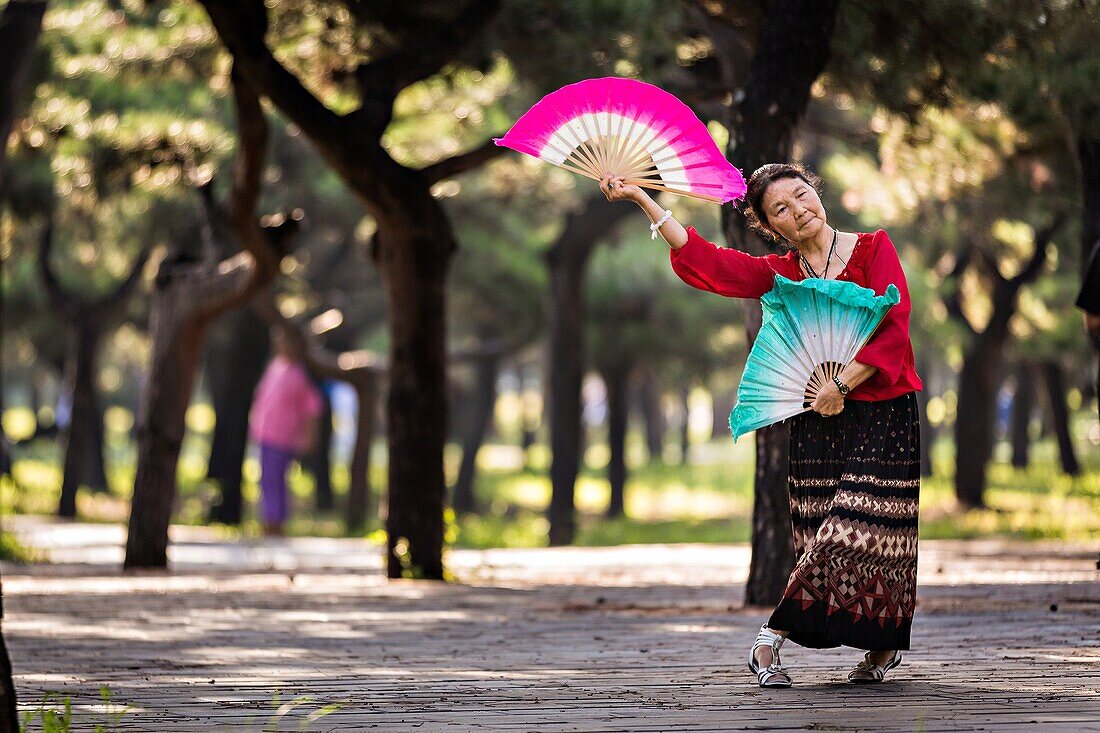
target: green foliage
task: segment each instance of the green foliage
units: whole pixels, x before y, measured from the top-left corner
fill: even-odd
[[[112,693],[109,686],[103,685],[99,690],[102,702],[108,713],[108,723],[97,723],[95,726],[96,733],[106,733],[115,729],[120,725],[125,714],[130,710],[130,706],[120,706],[112,702]]]
[[[35,254],[46,220],[52,221],[55,241],[52,263],[65,290],[81,301],[112,291],[139,251],[146,246],[197,244],[197,230],[186,223],[193,219],[195,200],[190,183],[207,178],[232,151],[231,122],[227,120],[225,57],[196,4],[64,0],[51,4],[45,16],[33,94],[21,118],[17,118],[9,161],[10,185],[4,202],[11,212],[0,253],[5,259],[2,288],[6,335],[18,348],[4,348],[5,375],[42,377],[43,366],[60,363],[65,342],[60,334],[64,321],[46,302],[35,264]],[[129,315],[141,325],[147,309],[141,296],[132,300]],[[121,378],[109,380],[115,389],[121,386]]]
[[[142,247],[156,245],[153,264],[169,249],[185,259],[197,257],[200,242],[195,185],[213,177],[218,195],[230,188],[236,124],[229,94],[229,59],[201,7],[197,3],[82,0],[52,2],[45,18],[33,94],[13,136],[9,184],[4,203],[12,215],[0,218],[0,256],[4,257],[3,282],[5,386],[33,382],[50,394],[52,372],[61,372],[64,319],[49,306],[43,294],[34,255],[46,217],[52,218],[56,238],[52,262],[66,291],[86,300],[112,289]],[[272,114],[270,151],[261,210],[302,207],[308,214],[307,228],[297,239],[298,251],[283,263],[284,312],[307,319],[336,305],[345,333],[360,333],[383,325],[383,294],[365,256],[373,223],[364,219],[362,208],[297,129]],[[98,383],[109,401],[135,408],[141,373],[147,363],[148,299],[140,293],[131,302],[126,325],[106,324]]]
[[[954,396],[950,383],[970,336],[945,308],[944,298],[959,287],[967,316],[979,329],[990,312],[988,277],[972,272],[956,284],[944,277],[967,246],[979,245],[994,255],[1004,276],[1015,274],[1030,255],[1031,236],[1059,209],[1078,214],[1077,172],[1067,140],[1097,133],[1100,64],[1095,49],[1100,3],[1063,0],[1047,3],[934,0],[928,4],[843,2],[828,72],[818,85],[797,151],[824,174],[829,215],[842,229],[889,229],[906,266],[913,303],[913,338],[935,403],[949,423]],[[63,321],[45,305],[32,256],[43,221],[52,215],[58,238],[53,262],[67,289],[88,298],[110,289],[146,243],[193,253],[198,242],[193,185],[214,175],[219,194],[228,188],[235,133],[226,55],[200,5],[179,0],[57,0],[48,9],[30,103],[11,140],[11,178],[1,228],[5,385],[38,383],[61,362]],[[614,74],[679,85],[722,39],[700,33],[686,4],[641,0],[504,0],[500,14],[460,61],[400,92],[381,144],[400,163],[420,167],[474,147],[502,132],[541,95],[580,78]],[[592,182],[526,157],[510,153],[432,188],[453,222],[460,244],[448,285],[448,342],[461,349],[497,338],[527,361],[545,332],[546,254],[567,216],[596,191]],[[740,303],[692,290],[670,273],[666,244],[648,239],[643,216],[635,212],[591,259],[585,290],[589,366],[602,369],[621,359],[651,369],[666,392],[697,383],[721,392],[735,384],[745,348]],[[262,210],[302,207],[309,223],[298,250],[282,262],[280,308],[299,320],[336,308],[343,325],[330,343],[386,350],[384,294],[369,255],[376,224],[297,128],[269,109],[272,131]],[[419,22],[448,23],[460,8],[445,0],[390,6],[308,0],[270,0],[271,41],[277,55],[333,110],[343,113],[361,103],[353,66],[399,48]],[[654,537],[744,537],[751,503],[750,457],[735,455],[735,466],[669,468],[633,466],[626,520],[599,521],[606,484],[598,471],[581,475],[582,542],[598,543]],[[1010,357],[1060,360],[1069,375],[1085,375],[1089,353],[1072,303],[1080,264],[1075,220],[1061,232],[1041,277],[1021,294]],[[1007,475],[995,464],[991,497],[1002,512],[926,518],[927,531],[952,536],[969,531],[1078,536],[1081,524],[1058,525],[1061,511],[1095,517],[1095,502],[1079,482],[1042,496],[1034,487],[1062,486],[1052,468]],[[544,541],[548,482],[542,474],[489,469],[482,472],[478,488],[491,511],[447,522],[456,546],[536,545]],[[147,358],[146,303],[138,299],[126,324],[106,338],[98,380],[111,402],[132,406]],[[81,511],[102,522],[124,518],[133,474],[132,410],[111,409],[107,451],[112,496],[81,495]],[[24,489],[0,485],[2,504],[19,512],[51,512],[59,482],[56,447],[40,442],[20,449],[16,470]],[[180,465],[181,522],[202,522],[215,490],[203,482],[207,436],[191,432]],[[289,532],[341,534],[339,517],[308,515],[311,481],[304,473],[291,479],[298,511]],[[663,198],[679,219],[721,243],[717,207]],[[949,470],[941,466],[926,488],[931,504],[947,506]],[[650,509],[672,496],[702,510],[676,514]],[[471,381],[468,367],[457,366],[452,376],[459,384]],[[372,485],[385,486],[384,465],[376,461]],[[388,29],[374,17],[382,12],[403,21]],[[245,480],[246,497],[256,496],[254,470]],[[735,3],[719,3],[731,17],[744,12]],[[1086,381],[1076,376],[1071,394],[1080,398]]]
[[[693,447],[706,455],[705,461],[683,466],[642,463],[638,452],[628,450],[631,466],[626,492],[627,510],[625,518],[609,521],[602,517],[610,491],[597,450],[591,448],[577,484],[578,528],[577,545],[588,546],[643,543],[744,542],[750,539],[753,496],[751,462],[753,449],[751,439],[735,445],[724,439]],[[1047,440],[1034,445],[1032,466],[1025,470],[1012,469],[1003,443],[991,467],[987,509],[962,511],[955,504],[953,485],[953,445],[945,438],[934,446],[934,475],[921,481],[920,536],[931,540],[1000,536],[1021,539],[1059,539],[1082,542],[1100,533],[1100,463],[1088,443],[1079,444],[1078,454],[1085,458],[1083,475],[1075,478],[1061,474],[1055,444]],[[459,532],[454,546],[472,548],[545,546],[548,527],[543,512],[550,495],[550,481],[543,473],[482,466],[476,488],[485,513],[458,517]]]
[[[63,697],[57,692],[46,692],[37,708],[26,711],[20,724],[20,733],[30,733],[35,729],[31,727],[37,720],[40,724],[42,733],[67,733],[71,730],[73,717],[71,698],[67,696]]]
[[[603,519],[610,490],[606,477],[607,450],[601,430],[593,430],[577,484],[578,544],[594,546],[623,543],[734,542],[746,540],[750,533],[753,496],[753,440],[747,439],[735,444],[726,436],[692,444],[693,461],[688,464],[647,462],[640,435],[631,430],[627,440],[627,458],[630,471],[626,491],[626,518],[610,521]],[[1100,530],[1100,463],[1086,433],[1095,408],[1082,404],[1071,426],[1084,472],[1078,479],[1063,475],[1058,466],[1056,445],[1049,439],[1033,444],[1031,468],[1016,471],[1009,465],[1008,445],[1001,443],[990,467],[989,509],[963,512],[956,507],[953,490],[954,447],[947,437],[934,445],[935,474],[922,482],[921,536],[930,538],[1005,537],[1085,540]],[[525,469],[518,447],[489,443],[480,455],[475,490],[484,512],[477,515],[445,515],[446,546],[455,548],[538,547],[546,545],[548,526],[544,513],[550,497],[548,459],[539,445],[530,449]],[[9,479],[0,483],[0,511],[51,514],[56,507],[60,478],[55,449],[38,440],[16,464],[18,490]],[[209,435],[189,436],[180,468],[179,510],[175,522],[202,524],[215,495],[202,480]],[[312,512],[312,477],[306,472],[292,471],[289,477],[293,508],[287,531],[290,536],[349,536],[339,515],[317,515]],[[123,474],[111,474],[112,496],[80,493],[79,505],[84,521],[124,522],[134,453],[129,450],[114,455],[109,463]],[[221,528],[219,536],[226,540],[261,536],[261,527],[249,510],[258,500],[257,467],[249,463],[245,472],[246,522],[239,528]],[[371,483],[377,493],[385,484],[385,460],[374,461]],[[385,532],[372,517],[366,537],[376,545],[385,545]],[[346,494],[346,475],[338,472],[333,482],[338,501]],[[446,463],[449,481],[457,474],[457,449]],[[410,558],[406,557],[409,578],[416,576]]]
[[[290,719],[301,716],[299,730],[304,730],[317,721],[348,706],[350,703],[346,701],[333,702],[317,707],[318,700],[311,696],[305,695],[296,697],[286,702],[281,702],[281,696],[277,691],[271,701],[272,712],[263,728],[264,731],[278,732]],[[311,707],[316,708],[306,712]]]
[[[1055,250],[1036,282],[1022,290],[1007,355],[1030,360],[1058,360],[1069,374],[1085,374],[1089,351],[1073,304],[1080,278],[1078,169],[1075,161],[1077,141],[1100,136],[1100,66],[1093,43],[1100,26],[1100,4],[1094,1],[1041,3],[1022,0],[1007,3],[937,2],[918,4],[843,4],[831,64],[823,85],[821,105],[844,111],[830,124],[849,130],[870,130],[871,136],[846,135],[826,153],[825,176],[841,186],[835,210],[841,219],[863,227],[887,227],[903,251],[914,293],[914,342],[919,355],[946,355],[944,366],[957,368],[970,337],[960,322],[951,322],[941,298],[958,290],[967,320],[982,331],[991,311],[989,275],[973,268],[957,283],[944,279],[957,259],[976,246],[994,256],[1002,276],[1013,277],[1031,254],[1033,233],[1049,224],[1058,211],[1069,214],[1069,223],[1054,235]]]
[[[581,79],[597,76],[651,76],[653,72],[675,62],[677,42],[682,10],[677,4],[655,0],[571,0],[564,2],[549,0],[506,0],[500,16],[490,29],[485,41],[487,47],[500,49],[516,66],[518,75],[549,91]],[[517,107],[527,103],[522,97],[511,102]]]
[[[963,70],[973,72],[984,62],[984,54],[1004,37],[1005,30],[987,4],[979,0],[933,0],[919,3],[846,2],[840,5],[828,75],[841,82],[853,97],[863,100],[873,99],[890,109],[908,115],[916,115],[927,104],[941,103],[951,95],[953,76]]]
[[[963,322],[949,315],[945,300],[958,290],[967,322],[980,332],[986,326],[992,310],[990,273],[972,265],[959,280],[948,276],[957,260],[976,248],[990,254],[1003,278],[1016,275],[1034,252],[1034,233],[1050,224],[1056,211],[1075,210],[1076,172],[1064,148],[1038,147],[1038,139],[999,105],[960,98],[905,118],[875,104],[855,105],[841,114],[844,126],[871,129],[877,136],[834,145],[822,164],[830,213],[840,226],[869,231],[882,227],[888,230],[905,264],[914,307],[910,326],[921,373],[949,373],[958,368],[971,337]],[[1084,374],[1088,353],[1078,314],[1071,308],[1079,280],[1074,226],[1071,222],[1056,233],[1053,250],[1036,281],[1022,290],[1006,356],[1035,360],[1056,358],[1070,374]],[[842,104],[842,95],[821,100],[822,108]],[[944,387],[930,383],[933,396],[942,396]]]
[[[614,246],[602,248],[593,255],[587,281],[587,320],[588,348],[595,366],[605,368],[617,363],[629,366],[644,365],[661,370],[669,380],[688,382],[731,367],[745,353],[740,302],[689,288],[675,275],[669,263],[669,248],[663,239],[651,240],[643,217],[626,219]],[[684,222],[702,224],[703,212],[671,202]]]
[[[40,553],[24,545],[11,533],[4,531],[0,531],[0,560],[7,562],[23,564],[39,561],[43,559]],[[0,482],[6,483],[10,482],[10,478],[4,477]]]

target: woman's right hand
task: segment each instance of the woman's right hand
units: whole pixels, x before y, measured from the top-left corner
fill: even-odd
[[[606,175],[600,182],[600,189],[604,194],[608,201],[622,201],[626,200],[638,202],[644,193],[639,186],[631,184],[626,184],[623,177],[619,176]]]

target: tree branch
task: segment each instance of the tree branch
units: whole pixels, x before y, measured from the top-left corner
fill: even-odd
[[[1031,258],[1021,271],[1008,282],[1016,290],[1037,278],[1046,260],[1046,256],[1049,245],[1055,233],[1060,229],[1067,217],[1065,212],[1059,211],[1055,215],[1051,223],[1046,227],[1036,232],[1034,239],[1035,246]]]
[[[391,94],[395,95],[400,90],[437,72],[471,42],[499,10],[501,0],[473,0],[460,11],[452,22],[438,22],[426,32],[427,22],[422,20],[410,27],[416,34],[413,42],[405,42],[394,52],[360,66],[355,72],[361,91],[369,98]]]
[[[62,312],[66,319],[72,320],[78,317],[96,320],[105,320],[110,318],[114,310],[126,301],[139,280],[153,248],[148,244],[135,259],[126,275],[119,283],[114,290],[91,302],[85,300],[64,290],[50,260],[50,256],[53,248],[53,227],[52,220],[48,220],[42,232],[37,250],[37,268],[46,293],[53,307]]]
[[[244,303],[273,280],[278,272],[279,255],[286,239],[297,232],[301,216],[278,219],[278,225],[263,231],[256,219],[255,210],[261,187],[266,151],[268,128],[259,99],[245,77],[233,71],[234,99],[238,122],[238,148],[229,206],[229,228],[243,251],[231,258],[215,263],[207,262],[200,270],[206,271],[208,279],[197,286],[201,295],[193,305],[204,315],[210,316]],[[216,246],[218,216],[210,185],[200,188],[204,252],[211,253],[221,248]]]
[[[968,319],[962,307],[961,290],[961,277],[970,263],[974,247],[970,246],[957,259],[950,273],[944,277],[944,282],[949,283],[950,291],[943,298],[945,306],[950,316],[962,324],[971,335],[977,336],[978,332]]]
[[[380,355],[364,350],[335,353],[320,344],[306,332],[303,327],[282,315],[275,302],[275,295],[272,291],[253,301],[252,308],[269,327],[279,328],[302,357],[309,368],[316,376],[336,379],[353,383],[374,379],[388,370],[387,360]]]
[[[704,79],[710,76],[710,83],[720,86],[723,94],[746,84],[760,31],[766,20],[766,10],[757,2],[725,2],[718,6],[713,6],[701,0],[684,0],[685,13],[704,36],[712,40],[716,51],[715,58],[720,71],[716,75],[710,64],[695,63],[686,70]]]
[[[552,266],[558,258],[569,257],[583,261],[599,240],[606,235],[619,221],[635,211],[636,207],[618,204],[609,204],[601,194],[592,196],[585,200],[583,207],[580,211],[572,212],[567,216],[565,226],[555,242],[545,254],[547,260]]]
[[[235,65],[258,93],[269,98],[321,147],[328,146],[330,150],[341,150],[341,145],[353,142],[358,136],[344,134],[349,126],[346,120],[329,109],[302,85],[299,79],[275,59],[264,40],[268,27],[268,13],[262,0],[200,0],[222,41],[233,57]]]
[[[255,282],[241,298],[246,298],[274,278],[278,270],[278,261],[264,237],[256,220],[255,211],[260,192],[268,139],[268,126],[258,97],[251,86],[241,75],[235,64],[232,76],[235,104],[238,121],[238,154],[229,208],[231,228],[242,249],[249,252],[256,260]]]
[[[7,140],[30,75],[31,64],[47,4],[45,0],[11,0],[0,16],[0,192],[5,189]]]
[[[505,153],[508,149],[495,144],[491,138],[478,147],[426,166],[420,170],[421,176],[430,185],[473,169]]]
[[[213,179],[197,187],[200,200],[200,230],[202,261],[208,264],[212,264],[227,258],[233,254],[222,244],[222,240],[217,233],[219,228],[218,224],[221,215],[213,193]]]
[[[66,314],[66,317],[70,317],[75,309],[72,299],[62,288],[50,261],[53,242],[53,225],[52,220],[48,220],[42,232],[37,250],[37,267],[46,292],[52,306]]]
[[[498,336],[494,336],[486,338],[479,339],[474,346],[456,348],[449,350],[447,362],[450,366],[471,362],[475,362],[488,359],[498,359],[515,351],[517,346]]]
[[[93,307],[102,312],[106,315],[122,306],[129,298],[134,289],[141,280],[141,276],[152,250],[152,245],[146,245],[141,251],[132,264],[127,274],[114,291],[101,298]]]
[[[1000,287],[1008,283],[1008,279],[1004,277],[999,268],[996,257],[982,246],[974,245],[971,250],[972,254],[972,260],[977,268],[994,282],[994,288]]]

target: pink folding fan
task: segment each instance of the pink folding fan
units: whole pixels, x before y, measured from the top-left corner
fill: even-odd
[[[607,77],[573,83],[545,96],[515,123],[503,138],[494,138],[494,142],[599,181],[607,174],[624,177],[626,183],[719,203],[742,197],[747,189],[741,173],[724,158],[705,126],[687,106],[670,93],[652,85],[627,78]]]

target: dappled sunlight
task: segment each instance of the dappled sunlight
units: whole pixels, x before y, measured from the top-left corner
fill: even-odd
[[[519,446],[496,444],[487,444],[482,446],[478,452],[477,463],[479,469],[487,471],[502,472],[513,472],[521,470],[524,466],[525,460],[524,450]]]
[[[643,486],[633,486],[628,483],[626,497],[626,509],[629,516],[640,521],[655,521],[677,519],[704,519],[726,517],[737,515],[746,516],[751,513],[751,501],[745,497],[723,494],[704,488],[695,489],[683,484],[664,485],[659,487]]]
[[[7,636],[25,706],[47,690],[62,690],[77,710],[105,711],[96,705],[127,704],[127,725],[150,719],[184,721],[200,708],[237,727],[280,718],[293,727],[329,706],[324,725],[338,729],[403,720],[447,722],[466,709],[486,710],[486,699],[510,716],[544,714],[601,716],[651,708],[664,724],[687,705],[695,719],[756,690],[740,661],[764,611],[741,607],[740,594],[749,563],[748,546],[654,545],[607,548],[451,550],[448,562],[463,584],[373,580],[360,575],[305,571],[294,575],[197,575],[60,578],[5,577]],[[1100,658],[1094,646],[1058,648],[1047,640],[1050,603],[1058,602],[1061,633],[1087,639],[1094,549],[1057,543],[923,542],[913,650],[895,682],[876,691],[884,704],[901,705],[917,694],[923,711],[939,705],[950,716],[960,695],[997,694],[1001,706],[1017,704],[1033,712],[1036,701],[1055,701],[1061,710],[1088,695],[1061,674],[1030,676],[1024,685],[1004,682],[1004,666],[1037,664],[1064,673]],[[790,645],[783,659],[798,670],[800,686],[784,695],[785,704],[810,707],[826,691],[836,703],[866,716],[866,694],[839,682],[859,653],[851,649],[813,651]],[[978,633],[984,652],[967,658],[978,684],[943,681],[940,659]],[[110,684],[111,704],[99,699],[100,679]],[[90,603],[85,594],[97,584],[108,590]],[[55,638],[66,638],[64,649],[44,646]],[[393,700],[412,696],[409,710]]]
[[[187,638],[191,632],[185,628],[181,629],[180,621],[161,620],[152,620],[154,628],[138,628],[128,627],[117,624],[106,627],[98,623],[81,623],[51,615],[31,615],[13,619],[5,619],[5,632],[18,635],[27,639],[47,640],[61,638],[73,641],[81,639],[99,639],[117,642],[134,642],[143,641],[172,642]],[[170,628],[155,628],[163,625]],[[183,626],[189,623],[184,619]]]
[[[700,624],[669,623],[671,624],[657,624],[653,628],[672,634],[724,634],[728,633],[728,628],[724,626]]]
[[[295,660],[305,660],[316,651],[304,644],[305,639],[300,639],[304,643],[300,646],[292,646],[284,644],[270,648],[233,645],[217,646],[196,645],[189,648],[181,655],[182,661],[201,664],[205,662],[220,661],[231,659],[234,663],[253,664],[261,664],[278,660],[281,663],[293,664]]]

